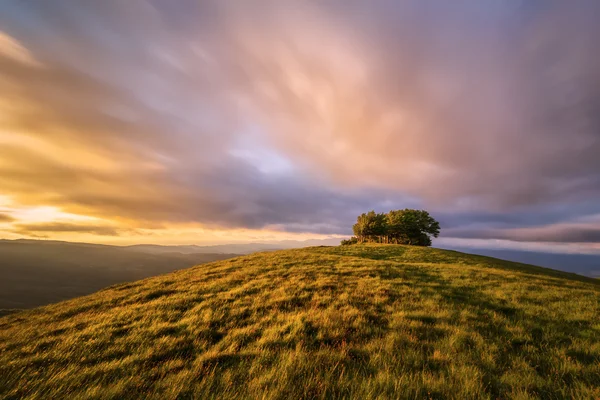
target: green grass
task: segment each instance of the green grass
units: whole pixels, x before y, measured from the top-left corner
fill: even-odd
[[[598,280],[532,266],[444,250],[387,245],[312,248],[256,254],[204,265],[145,280],[111,287],[92,295],[0,318],[0,398],[203,399],[251,398],[268,399],[328,398],[503,399],[589,399],[600,398],[600,284]]]

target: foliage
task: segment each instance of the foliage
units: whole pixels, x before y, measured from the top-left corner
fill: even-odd
[[[440,225],[427,211],[421,210],[405,209],[403,210],[393,210],[386,214],[373,211],[359,215],[353,227],[353,231],[355,238],[350,239],[351,242],[362,243],[368,242],[377,243],[383,243],[404,244],[422,246],[428,246],[432,245],[431,236],[438,237],[440,230]],[[342,244],[352,244],[348,240]]]
[[[346,239],[341,241],[341,245],[351,245],[356,244],[358,243],[358,239],[355,237],[351,237],[350,239]]]
[[[357,219],[357,223],[353,227],[353,231],[355,235],[359,238],[372,237],[379,236],[384,234],[386,230],[386,219],[385,214],[380,214],[370,211],[371,212],[361,214]]]
[[[547,269],[432,248],[369,244],[361,246],[324,247],[260,253],[187,269],[141,281],[114,286],[88,296],[0,318],[0,398],[15,399],[129,399],[134,398],[159,399],[192,398],[204,399],[397,398],[500,399],[591,399],[600,397],[600,283],[596,280]]]

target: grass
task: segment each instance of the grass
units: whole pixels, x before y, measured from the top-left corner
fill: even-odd
[[[591,278],[484,257],[443,250],[390,245],[309,248],[256,254],[204,265],[136,282],[114,286],[88,296],[0,318],[0,398],[201,399],[254,398],[259,399],[335,398],[494,399],[589,399],[600,398],[600,282]]]

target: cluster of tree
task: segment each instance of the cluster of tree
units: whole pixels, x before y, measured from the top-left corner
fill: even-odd
[[[387,213],[378,213],[371,211],[360,215],[353,227],[353,232],[355,236],[349,240],[342,241],[342,245],[347,245],[367,242],[397,244],[404,244],[422,246],[429,246],[432,244],[431,237],[438,237],[440,230],[439,224],[427,211],[421,210],[405,209],[403,210],[393,210]]]

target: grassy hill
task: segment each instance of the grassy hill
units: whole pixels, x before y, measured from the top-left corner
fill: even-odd
[[[136,282],[114,286],[88,296],[0,318],[0,398],[148,398],[153,399],[296,398],[438,398],[591,399],[600,397],[600,281],[548,269],[438,249],[374,245],[312,248],[254,254],[208,264]]]

